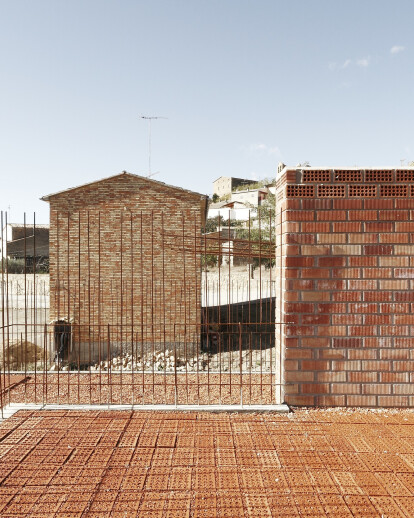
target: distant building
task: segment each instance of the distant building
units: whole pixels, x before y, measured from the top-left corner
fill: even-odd
[[[275,190],[274,186],[243,190],[232,192],[228,200],[210,204],[208,211],[208,218],[213,218],[219,216],[226,220],[248,222],[250,215],[252,218],[255,213],[256,215],[257,207],[261,206],[263,201],[267,198],[269,194],[274,194]]]
[[[236,221],[248,221],[249,217],[250,209],[246,207],[243,203],[230,201],[228,202],[221,202],[214,204],[210,204],[208,211],[208,218],[213,218],[219,216],[225,220]]]
[[[267,197],[269,193],[269,189],[266,187],[256,189],[248,190],[244,190],[233,192],[231,196],[231,202],[238,202],[247,206],[255,207],[260,206]]]
[[[49,225],[41,224],[37,225],[16,223],[9,223],[3,228],[2,235],[0,235],[0,257],[16,259],[24,259],[26,256],[26,264],[29,265],[33,264],[33,260],[38,261],[43,259],[48,259],[49,255]]]
[[[220,198],[227,195],[231,194],[234,189],[239,186],[244,185],[248,185],[254,183],[251,179],[246,179],[231,177],[226,177],[222,176],[217,179],[213,182],[213,193],[219,196]]]

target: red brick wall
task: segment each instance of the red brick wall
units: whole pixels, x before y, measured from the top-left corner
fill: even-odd
[[[413,406],[414,400],[414,168],[393,170],[329,170],[301,169],[285,171],[277,181],[277,232],[278,300],[276,320],[285,323],[276,329],[277,344],[284,369],[285,401],[291,405]]]
[[[115,341],[130,340],[132,324],[137,342],[192,340],[199,333],[201,272],[199,242],[204,206],[204,197],[127,174],[123,174],[109,179],[50,197],[50,311],[52,320],[63,317],[73,318],[75,323],[84,326],[80,341],[97,339],[87,337],[89,325],[94,327],[92,333],[96,334],[97,326],[117,325]],[[105,341],[107,330],[101,328]],[[123,335],[118,334],[122,323]]]

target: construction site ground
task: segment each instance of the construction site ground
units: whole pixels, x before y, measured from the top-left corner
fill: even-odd
[[[275,404],[279,402],[280,386],[275,386],[276,376],[268,373],[234,374],[211,372],[189,373],[181,372],[176,376],[172,373],[134,373],[106,372],[90,374],[86,371],[82,372],[39,373],[3,375],[3,381],[7,384],[3,394],[3,404],[10,402],[17,403],[85,405],[90,404],[100,405],[104,404],[131,405],[155,404],[208,405],[240,404],[251,405]]]
[[[297,410],[289,414],[263,413],[221,413],[168,411],[98,410],[59,410],[20,410],[0,424],[0,513],[2,517],[79,517],[206,518],[291,517],[295,516],[318,517],[393,517],[414,515],[414,412],[407,410]]]

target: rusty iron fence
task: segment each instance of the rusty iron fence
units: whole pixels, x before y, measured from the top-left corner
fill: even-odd
[[[30,230],[20,242],[23,261],[23,273],[13,274],[8,259],[7,214],[1,212],[0,323],[0,403],[2,407],[8,403],[175,405],[267,405],[281,403],[283,396],[282,369],[282,352],[277,344],[276,331],[281,324],[276,319],[275,237],[271,213],[266,221],[255,213],[242,223],[217,218],[216,227],[207,232],[197,219],[183,214],[167,215],[157,211],[110,215],[97,211],[55,214],[50,229],[50,272],[41,274],[36,271],[36,244],[35,239],[36,217],[30,224]]]

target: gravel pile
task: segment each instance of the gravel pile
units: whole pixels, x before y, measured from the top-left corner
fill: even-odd
[[[173,351],[167,350],[159,352],[143,357],[139,356],[135,357],[128,353],[122,356],[117,356],[109,360],[105,360],[98,363],[91,367],[91,371],[107,371],[110,369],[113,371],[125,370],[130,371],[135,370],[140,371],[144,370],[145,371],[151,370],[169,372],[174,372],[176,367],[178,371],[185,371],[187,363],[187,367],[193,369],[194,365],[193,359],[187,362],[180,358],[179,357],[175,358]]]
[[[108,372],[132,371],[139,372],[143,371],[150,372],[195,372],[218,371],[239,373],[241,368],[242,372],[269,373],[275,370],[276,355],[274,349],[242,351],[241,356],[239,351],[225,351],[215,354],[201,353],[197,356],[192,356],[188,358],[176,355],[169,348],[164,351],[158,351],[142,356],[133,356],[129,352],[121,355],[95,363],[90,367],[86,365],[81,367],[81,370],[89,370],[93,372]],[[78,364],[70,365],[64,363],[62,365],[52,364],[49,371],[78,371]]]

